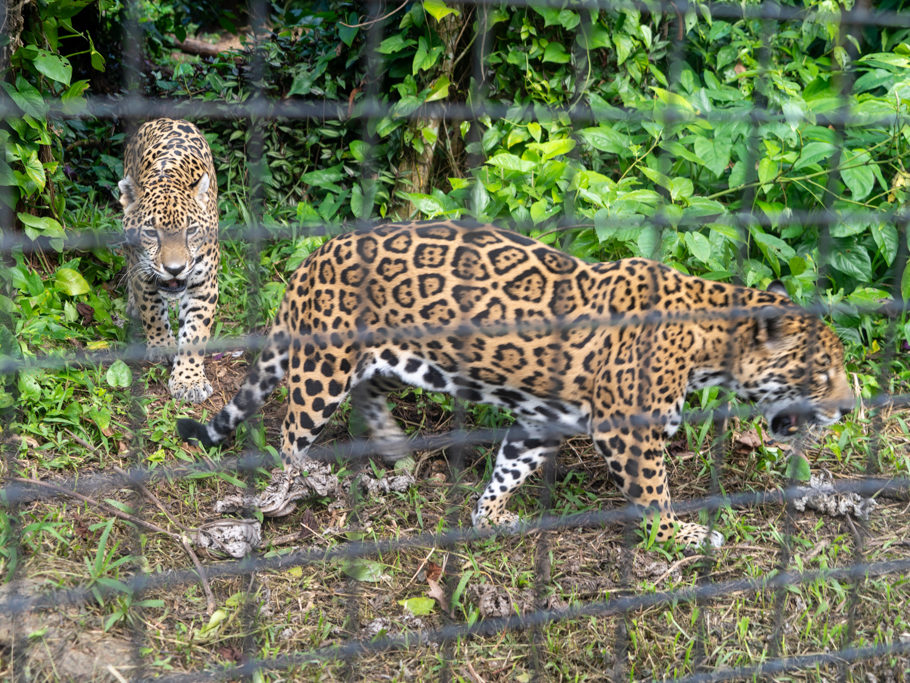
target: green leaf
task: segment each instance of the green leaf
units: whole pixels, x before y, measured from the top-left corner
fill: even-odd
[[[901,295],[904,300],[910,300],[910,262],[908,262],[904,269],[901,279]],[[910,326],[910,320],[906,325]]]
[[[647,166],[642,166],[638,168],[644,175],[658,185],[669,189],[670,180],[667,176],[660,172]]]
[[[850,191],[853,199],[859,201],[865,199],[870,193],[874,185],[874,174],[870,165],[872,160],[868,152],[862,149],[844,150],[840,172],[842,179]]]
[[[45,187],[46,181],[46,176],[44,166],[35,152],[28,156],[23,158],[22,161],[26,176],[34,185],[35,189],[41,191]]]
[[[592,50],[610,47],[610,31],[598,23],[591,25],[586,23],[576,35],[576,39],[579,45],[587,50]]]
[[[90,285],[78,271],[70,268],[62,267],[57,270],[55,276],[55,285],[58,291],[71,296],[76,296],[89,293],[91,289]]]
[[[50,217],[43,217],[35,216],[22,212],[18,212],[17,217],[22,222],[25,227],[25,231],[31,240],[38,237],[59,238],[65,237],[65,232],[61,224],[56,220]]]
[[[363,193],[360,185],[356,184],[352,187],[350,203],[351,212],[355,218],[362,218],[364,208]]]
[[[664,140],[659,144],[659,148],[673,155],[702,166],[706,165],[703,159],[695,153],[691,151],[678,141],[674,140]]]
[[[83,96],[84,92],[88,89],[90,83],[86,80],[78,80],[71,85],[61,96],[61,102],[65,113],[70,114],[77,114],[87,109],[87,104]]]
[[[359,140],[355,140],[350,143],[349,148],[355,160],[362,163],[365,159],[368,146],[366,142]]]
[[[661,101],[668,105],[676,107],[695,113],[695,108],[684,98],[680,95],[664,89],[652,86],[651,89]]]
[[[834,144],[819,141],[807,143],[802,149],[799,157],[794,165],[794,170],[797,171],[816,164],[831,157],[837,148]]]
[[[616,57],[618,65],[622,65],[625,62],[635,49],[635,44],[632,38],[625,34],[618,32],[612,33],[612,40],[615,47]]]
[[[351,11],[347,16],[347,21],[343,23],[340,22],[337,24],[338,28],[338,36],[348,47],[352,46],[354,39],[360,30],[360,27],[355,25],[358,24],[358,15]]]
[[[853,277],[863,283],[872,282],[872,269],[871,260],[867,251],[861,247],[854,245],[846,248],[836,248],[832,250],[829,257],[831,266],[843,273]]]
[[[695,232],[686,232],[684,238],[685,242],[691,254],[702,263],[707,265],[712,254],[712,250],[711,243],[705,235]]]
[[[396,34],[384,40],[380,43],[377,51],[382,54],[393,54],[401,51],[406,48],[416,44],[414,40],[405,38],[402,34]]]
[[[705,166],[715,174],[715,176],[720,176],[726,169],[730,160],[731,145],[726,141],[719,141],[715,139],[710,139],[702,137],[698,137],[695,141],[694,146],[694,151],[703,161]]]
[[[654,227],[648,226],[642,228],[637,240],[638,251],[637,255],[647,258],[653,258],[657,256],[657,252],[659,233]]]
[[[549,218],[548,203],[546,199],[541,199],[531,204],[530,211],[530,215],[534,223],[537,224]]]
[[[429,597],[416,597],[398,601],[398,604],[402,605],[406,611],[410,612],[414,616],[425,616],[431,614],[435,608],[436,601]]]
[[[525,173],[532,171],[537,165],[533,162],[520,159],[518,156],[508,153],[499,153],[487,160],[487,164],[505,171],[511,171]]]
[[[438,198],[431,195],[419,193],[403,193],[414,206],[422,213],[432,217],[445,213],[447,209]]]
[[[891,296],[889,292],[875,287],[859,287],[849,294],[847,301],[851,304],[868,311],[877,310],[884,303],[891,302]]]
[[[791,479],[798,481],[809,481],[811,477],[811,470],[808,460],[800,454],[794,453],[789,457],[788,468],[788,474]]]
[[[421,36],[418,42],[418,48],[414,56],[412,63],[412,75],[417,75],[420,71],[429,69],[433,67],[444,50],[442,45],[437,45],[429,46],[425,38]]]
[[[328,168],[311,171],[303,174],[300,179],[303,184],[337,192],[343,189],[335,183],[344,177],[344,173],[341,166],[343,165],[339,164]]]
[[[561,44],[554,42],[550,42],[545,49],[543,57],[543,62],[562,64],[570,62],[570,56]]]
[[[105,71],[105,59],[102,54],[93,48],[92,47],[90,57],[90,61],[93,68],[98,71]]]
[[[111,364],[106,373],[105,378],[109,386],[116,388],[126,388],[130,386],[132,381],[132,373],[129,367],[123,361],[118,359]]]
[[[688,218],[698,218],[706,216],[717,216],[726,214],[727,210],[725,206],[717,201],[697,196],[689,198],[689,204],[686,208],[684,215]],[[739,241],[735,228],[732,232],[733,236],[730,238]],[[719,226],[712,226],[712,230],[723,229]],[[729,238],[731,233],[724,232]]]
[[[37,119],[43,119],[47,111],[47,107],[41,94],[37,89],[20,76],[18,75],[15,86],[7,81],[0,84],[17,106],[25,113]]]
[[[536,142],[527,144],[527,149],[535,151],[540,154],[540,161],[546,161],[560,155],[567,154],[574,148],[576,144],[574,140],[570,138],[563,138],[541,143]]]
[[[580,24],[580,17],[578,13],[567,9],[559,9],[555,7],[543,7],[531,6],[534,11],[544,18],[545,26],[560,26],[570,31]]]
[[[784,259],[788,260],[796,255],[795,250],[787,243],[781,239],[773,235],[753,229],[752,233],[752,237],[759,246],[771,250]]]
[[[100,410],[96,408],[91,408],[88,412],[89,418],[97,425],[100,430],[104,431],[109,427],[111,420],[111,412],[108,410]]]
[[[446,4],[440,0],[425,0],[422,4],[424,10],[433,17],[437,21],[441,21],[442,19],[450,14],[454,14],[459,17],[461,13],[458,9],[450,8]]]
[[[694,189],[694,185],[690,179],[682,177],[674,177],[669,181],[668,189],[671,195],[671,199],[675,201],[681,199],[686,199],[692,196]]]
[[[33,63],[37,70],[48,78],[68,86],[70,83],[72,75],[72,67],[67,59],[43,49],[38,51],[38,55],[34,58]]]
[[[625,157],[631,156],[630,148],[631,144],[628,136],[615,130],[612,126],[606,125],[582,129],[578,132],[588,145],[597,150]]]
[[[450,80],[444,75],[438,78],[434,83],[425,101],[430,102],[445,99],[449,95]]]
[[[777,178],[779,169],[778,162],[767,157],[763,157],[759,163],[758,168],[758,180],[763,185],[769,184]]]
[[[18,387],[20,398],[29,401],[38,401],[42,394],[42,390],[41,386],[37,380],[37,376],[39,376],[40,371],[24,371],[19,374],[18,383]]]
[[[872,234],[881,255],[885,261],[886,265],[890,266],[893,263],[897,253],[898,245],[898,232],[895,224],[882,222],[883,223],[874,223],[870,226]]]
[[[345,561],[343,568],[343,572],[348,576],[358,581],[367,582],[379,582],[382,578],[382,565],[376,561],[360,558]]]

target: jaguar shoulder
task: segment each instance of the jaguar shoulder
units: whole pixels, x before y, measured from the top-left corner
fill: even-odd
[[[289,403],[282,427],[281,455],[287,467],[300,467],[327,420],[349,394],[390,460],[407,453],[405,437],[386,407],[385,393],[398,382],[510,409],[515,419],[498,452],[491,481],[481,495],[472,517],[475,526],[510,524],[515,518],[505,507],[511,495],[568,434],[587,433],[608,463],[614,483],[657,524],[657,540],[676,538],[685,544],[722,543],[722,536],[694,523],[680,522],[672,510],[663,455],[665,439],[679,429],[685,393],[709,385],[723,385],[759,406],[775,438],[786,439],[808,424],[829,425],[854,407],[844,367],[843,347],[832,330],[817,317],[793,305],[780,285],[764,291],[691,277],[656,262],[636,258],[592,265],[514,232],[487,225],[433,222],[385,225],[336,237],[314,252],[292,277],[266,346],[236,396],[207,425],[186,419],[177,424],[182,437],[210,446],[219,443],[256,410],[287,372],[289,379]]]

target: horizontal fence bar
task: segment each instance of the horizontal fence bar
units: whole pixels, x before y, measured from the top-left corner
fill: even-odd
[[[621,107],[598,108],[501,104],[492,99],[470,104],[455,102],[429,102],[405,113],[394,111],[394,104],[380,100],[330,101],[323,100],[254,98],[244,101],[181,100],[132,96],[119,97],[98,95],[86,96],[78,109],[72,103],[50,98],[44,100],[42,107],[29,111],[22,110],[0,91],[0,119],[16,119],[24,114],[60,119],[149,119],[161,117],[238,121],[251,119],[280,120],[354,121],[379,119],[391,115],[402,120],[477,121],[482,118],[537,121],[563,118],[576,124],[584,123],[661,121],[665,123],[682,123],[704,121],[714,124],[742,121],[746,114],[755,124],[780,123],[843,127],[855,126],[896,128],[908,124],[910,112],[874,116],[842,110],[798,114],[754,106],[735,107],[695,112],[682,107],[670,108],[656,113]]]

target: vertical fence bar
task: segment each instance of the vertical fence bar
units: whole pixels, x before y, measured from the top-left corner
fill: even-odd
[[[250,286],[250,303],[246,317],[246,331],[257,330],[266,308],[262,296],[262,287],[260,270],[262,243],[266,236],[265,211],[265,178],[267,174],[265,152],[265,130],[271,119],[258,115],[248,115],[249,135],[247,146],[247,163],[249,183],[249,218],[242,232],[247,239],[246,252],[246,269]],[[264,0],[248,0],[247,6],[251,27],[252,41],[249,77],[252,92],[251,102],[266,108],[270,105],[265,84],[266,68],[262,42],[268,36],[268,3]],[[262,587],[257,571],[250,569],[240,609],[242,629],[240,648],[242,658],[247,661],[255,659],[257,655],[260,605],[259,596]],[[256,474],[254,469],[246,467],[242,474],[247,490],[256,491]],[[245,446],[259,452],[248,432]],[[243,510],[243,517],[250,518],[254,516],[253,510]],[[262,417],[257,415],[252,419],[256,425],[262,426]],[[252,549],[252,558],[258,557],[260,551]],[[252,674],[244,677],[245,680],[253,680]],[[252,354],[255,359],[261,351]]]
[[[12,404],[0,410],[0,464],[3,468],[0,474],[0,485],[5,490],[12,484],[20,466],[16,452],[22,448],[22,442],[14,427],[20,413],[18,398],[19,361],[21,357],[14,334],[16,322],[12,315],[0,310],[0,358],[7,364],[0,375],[0,389],[10,396]],[[0,537],[6,568],[2,581],[6,584],[0,592],[6,600],[15,601],[25,597],[20,589],[23,584],[22,565],[24,561],[21,503],[7,501],[7,496],[0,494]],[[27,669],[29,644],[22,611],[10,612],[11,646],[6,668],[13,683],[29,680]],[[11,233],[14,223],[13,215],[6,208],[8,202],[0,202],[0,218],[5,232]],[[3,295],[12,295],[11,287],[7,290],[5,277],[3,283]],[[9,254],[3,252],[0,256],[6,263],[9,259]]]
[[[16,337],[17,321],[14,315],[0,308],[0,362],[4,363],[0,376],[0,391],[10,397],[10,405],[0,408],[0,485],[5,490],[11,485],[20,468],[18,453],[24,444],[15,428],[16,423],[22,420],[18,386],[22,357]],[[22,530],[22,504],[7,500],[6,495],[0,495],[0,538],[6,572],[0,579],[5,584],[0,592],[8,600],[14,601],[23,597],[22,565],[24,561]],[[27,672],[29,643],[22,612],[16,611],[10,614],[10,652],[0,672],[5,669],[13,683],[30,680]],[[16,235],[16,221],[11,192],[4,187],[0,199],[0,234],[7,236]],[[4,46],[0,51],[0,78],[6,80],[11,54],[11,46]],[[0,280],[3,295],[13,302],[16,289],[11,280],[5,277]],[[0,267],[13,266],[12,247],[0,253]],[[5,29],[10,19],[8,2],[1,0],[0,14]]]
[[[132,0],[125,4],[125,67],[123,71],[123,83],[128,97],[144,97],[142,78],[143,53],[145,40],[137,18],[138,4]],[[132,433],[128,455],[128,464],[131,469],[141,467],[144,463],[145,446],[144,429],[146,417],[142,404],[141,377],[141,363],[137,357],[127,361],[133,380],[129,389],[130,395],[128,419]],[[143,618],[145,612],[141,608],[131,605],[132,618],[128,620],[131,633],[132,657],[135,669],[131,674],[143,678],[147,673],[142,651],[146,646],[146,636]],[[132,563],[134,577],[143,577],[145,562],[142,539],[142,532],[138,527],[130,525],[130,553],[140,561]],[[130,493],[129,499],[135,515],[142,519],[145,505],[140,487],[135,484],[129,484]],[[131,345],[142,343],[142,330],[138,320],[133,318],[128,321],[128,341]],[[133,117],[125,118],[125,144],[138,128],[140,124]],[[142,590],[130,592],[130,601],[141,602]]]

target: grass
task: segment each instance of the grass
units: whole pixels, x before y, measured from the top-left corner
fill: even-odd
[[[20,374],[17,428],[1,434],[3,480],[78,481],[140,466],[168,473],[135,490],[121,484],[88,493],[88,500],[49,496],[11,507],[0,519],[0,571],[20,595],[83,586],[91,591],[86,601],[0,618],[0,678],[27,668],[31,680],[104,679],[108,663],[124,677],[190,672],[262,658],[282,658],[344,643],[531,613],[540,608],[559,612],[601,601],[693,588],[705,583],[772,576],[781,564],[781,541],[790,540],[789,570],[813,571],[910,558],[908,500],[882,497],[867,526],[808,512],[789,518],[780,504],[720,511],[717,525],[728,540],[711,561],[643,541],[628,549],[618,525],[495,537],[443,547],[403,547],[348,562],[323,555],[358,540],[400,540],[470,525],[470,510],[489,473],[494,446],[471,449],[458,484],[448,481],[450,452],[416,452],[416,484],[405,492],[301,502],[288,517],[263,521],[261,558],[278,558],[300,549],[314,549],[322,559],[245,576],[210,578],[211,598],[196,578],[134,593],[124,587],[131,577],[193,567],[179,537],[214,516],[214,503],[245,482],[263,489],[268,474],[202,473],[187,478],[174,475],[174,466],[227,459],[252,446],[275,445],[286,391],[277,391],[264,408],[262,423],[245,426],[234,445],[208,455],[177,440],[174,420],[183,414],[212,415],[234,393],[246,370],[246,359],[222,352],[208,357],[207,370],[216,392],[199,408],[176,404],[166,393],[167,367],[142,364],[132,365],[127,386],[106,367],[40,369]],[[443,674],[460,681],[602,680],[610,673],[626,681],[698,674],[702,668],[753,666],[768,658],[832,652],[848,646],[895,643],[910,637],[910,586],[905,572],[870,576],[857,583],[829,577],[787,587],[644,605],[621,615],[563,617],[531,630],[515,630],[340,659],[306,662],[259,674],[259,680],[422,680]],[[123,289],[116,284],[121,260],[102,251],[79,255],[93,279],[93,293],[80,299],[54,284],[55,259],[22,261],[19,266],[32,315],[17,332],[25,358],[51,347],[54,354],[122,341]],[[890,476],[910,474],[910,426],[901,411],[883,410],[877,415],[861,411],[830,430],[806,453],[815,469],[827,468],[840,477],[858,477],[871,467]],[[559,515],[618,508],[623,502],[586,438],[572,438],[560,452],[550,510]],[[719,483],[725,493],[773,490],[786,484],[787,450],[764,445],[753,425],[742,423],[725,443]],[[693,423],[670,444],[667,462],[675,502],[704,496],[711,486],[713,428]],[[227,242],[223,251],[220,337],[244,335],[253,304],[243,245]],[[395,398],[395,414],[409,433],[442,433],[456,425],[451,398],[417,391]],[[290,260],[304,254],[285,243],[265,243],[261,254],[262,306],[251,324],[265,326],[277,307]],[[908,656],[895,654],[847,666],[848,681],[908,671]],[[538,516],[544,486],[536,478],[524,486],[510,506],[526,518]],[[468,428],[503,427],[509,416],[487,407],[467,407]],[[335,469],[348,482],[361,475],[388,476],[381,464],[344,463]],[[863,350],[853,350],[861,377],[886,376],[889,391],[900,391]],[[834,665],[787,673],[788,680],[825,680],[838,675]],[[341,410],[328,433],[330,439],[349,439],[349,411]],[[93,229],[111,228],[103,212],[85,210],[82,220]],[[704,392],[691,398],[693,410],[717,406],[717,394]],[[70,312],[88,299],[97,314],[90,325]],[[115,511],[132,515],[167,532],[156,532],[118,517]],[[102,658],[63,656],[69,650],[102,653]],[[135,670],[134,638],[144,671]]]

